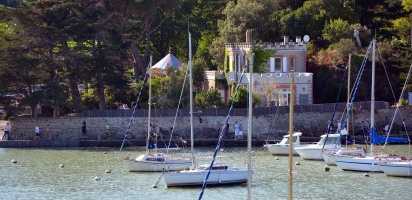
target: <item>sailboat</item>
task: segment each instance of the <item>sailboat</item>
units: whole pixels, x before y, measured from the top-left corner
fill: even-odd
[[[342,148],[336,152],[334,151],[328,151],[322,152],[322,155],[323,159],[327,165],[336,165],[333,159],[332,160],[333,156],[339,155],[360,156],[365,156],[366,152],[364,148],[360,147],[350,148],[347,147],[348,144],[352,143],[347,136],[346,140],[346,144],[344,148],[340,147]],[[347,83],[348,81],[347,88],[347,97],[346,116],[344,121],[344,125],[342,131],[340,126],[338,124],[339,130],[338,130],[341,135],[345,135],[348,136],[348,132],[346,132],[350,129],[346,129],[345,126],[349,128],[349,117],[352,104],[350,103],[351,95],[350,88],[351,56],[352,56],[350,53],[349,58],[349,62],[345,72],[345,75],[347,71]],[[344,76],[342,80],[341,87],[342,87],[344,80]],[[356,89],[353,93],[353,97],[356,93]],[[336,102],[340,101],[339,100],[339,94],[337,100]],[[358,81],[360,80],[359,78]]]
[[[315,144],[311,144],[303,146],[297,147],[296,146],[295,150],[299,155],[302,159],[309,160],[323,160],[322,153],[322,152],[329,151],[338,151],[341,147],[339,140],[340,142],[340,134],[326,134],[322,135],[320,140]]]
[[[151,135],[151,131],[152,129],[150,120],[151,118],[151,82],[152,56],[150,57],[149,80],[149,97],[148,120],[148,129],[147,138],[146,153],[139,156],[133,160],[130,160],[130,162],[126,162],[129,172],[151,172],[172,171],[176,171],[180,170],[189,169],[192,163],[191,158],[181,157],[177,157],[175,158],[169,157],[165,154],[161,153],[152,153],[151,150],[153,149],[156,151],[159,147],[152,142]],[[163,148],[169,148],[168,146]]]
[[[408,150],[409,156],[408,154],[409,160],[405,157],[401,157],[401,158],[402,159],[393,161],[394,160],[387,161],[383,163],[381,163],[380,167],[382,171],[383,171],[385,175],[390,176],[411,177],[412,175],[412,158],[409,151]],[[411,64],[406,80],[405,81],[404,87],[401,94],[399,99],[404,96],[403,95],[410,76],[412,68]],[[395,116],[399,109],[399,105],[398,103],[394,116]],[[391,128],[389,128],[390,132]]]
[[[225,131],[226,125],[221,132],[218,144],[213,157],[211,164],[200,165],[196,167],[189,170],[185,170],[177,172],[170,172],[164,174],[164,179],[167,187],[197,186],[204,186],[201,188],[205,188],[207,186],[204,184],[211,185],[228,185],[246,183],[248,180],[249,173],[248,168],[238,168],[232,167],[224,163],[214,163],[214,160],[220,145],[221,140]],[[192,67],[191,60],[191,36],[189,32],[189,62],[190,72]],[[249,109],[249,118],[251,118],[252,114]],[[190,83],[192,83],[192,77],[190,73]],[[193,141],[191,144],[193,153]],[[249,87],[249,92],[251,92],[251,87]],[[248,137],[248,142],[249,142],[251,137]],[[192,102],[191,104],[191,111],[192,109]],[[192,123],[191,119],[191,126],[193,126]],[[250,79],[252,76],[250,73]],[[192,95],[191,97],[191,103],[192,101]],[[228,117],[226,121],[227,123]]]
[[[372,44],[373,51],[372,52],[372,71],[371,104],[371,122],[370,135],[371,139],[370,143],[371,145],[370,152],[370,156],[362,156],[340,155],[336,155],[332,158],[338,167],[344,170],[356,171],[373,172],[382,172],[379,166],[381,162],[382,163],[388,160],[401,160],[401,157],[393,154],[387,154],[383,155],[383,154],[377,155],[374,149],[374,145],[376,144],[375,138],[377,135],[374,127],[375,117],[374,109],[375,107],[375,96],[374,92],[375,78],[375,59],[376,45],[376,41],[377,40],[373,39]]]
[[[296,132],[292,135],[292,139],[291,139],[290,134],[286,135],[284,135],[282,140],[280,142],[273,144],[265,144],[264,147],[266,147],[272,155],[289,155],[289,145],[290,141],[289,140],[292,140],[293,146],[293,155],[298,155],[294,148],[302,146],[301,145],[300,140],[300,136],[303,134],[300,132]]]

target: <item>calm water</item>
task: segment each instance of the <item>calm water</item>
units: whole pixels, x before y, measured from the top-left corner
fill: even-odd
[[[198,199],[200,188],[167,188],[162,178],[157,189],[152,188],[162,173],[129,173],[119,157],[124,157],[126,152],[132,155],[141,154],[133,149],[124,149],[121,155],[117,154],[118,148],[104,148],[26,149],[0,148],[0,199],[10,200],[15,199]],[[336,167],[332,167],[330,172],[324,172],[325,163],[320,161],[304,161],[298,157],[294,157],[293,163],[300,161],[301,165],[294,165],[293,184],[293,199],[409,199],[412,195],[412,179],[404,178],[388,177],[380,173],[371,173],[369,177],[364,177],[364,173],[343,171]],[[288,199],[288,157],[280,157],[278,161],[265,148],[256,148],[253,154],[253,168],[252,199]],[[232,200],[246,199],[247,189],[245,185],[227,187],[211,187],[206,189],[203,198],[213,200],[217,199]],[[227,148],[219,154],[225,162],[238,166],[245,166],[247,161],[246,148]],[[209,162],[214,148],[197,149],[197,157],[205,157],[202,163]],[[409,146],[387,146],[388,153],[393,150],[402,155],[406,154]],[[18,163],[11,163],[11,159],[16,159]],[[112,173],[105,173],[107,169],[112,169]],[[101,181],[95,181],[96,176],[100,177]],[[59,168],[59,164],[64,164],[64,168]]]

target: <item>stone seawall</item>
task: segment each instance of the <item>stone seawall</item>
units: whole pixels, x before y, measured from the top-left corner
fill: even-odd
[[[60,118],[17,118],[11,121],[11,140],[33,140],[35,136],[35,126],[39,124],[41,135],[40,140],[45,140],[45,127],[50,124],[51,135],[53,141],[76,141],[81,139],[81,130],[82,122],[86,121],[87,125],[88,139],[97,140],[100,134],[101,139],[105,139],[122,140],[129,125],[130,117],[97,118],[71,117],[64,117]],[[281,115],[262,115],[253,117],[252,132],[253,138],[258,140],[279,139],[289,131],[289,114]],[[301,131],[303,136],[312,137],[317,137],[326,132],[327,125],[327,121],[331,119],[333,113],[296,113],[294,116],[294,123],[295,131]],[[190,136],[190,117],[178,117],[175,122],[175,117],[156,117],[151,119],[152,125],[158,125],[163,136],[166,138],[170,137],[171,127],[174,127],[173,134],[175,138],[181,137],[187,140]],[[213,139],[218,137],[219,129],[226,119],[226,116],[202,116],[202,125],[197,117],[194,118],[194,131],[195,139]],[[147,117],[138,117],[134,119],[128,134],[128,139],[145,139],[147,134]],[[355,111],[351,114],[350,127],[350,132],[360,130],[360,122],[363,120],[370,120],[370,112],[362,110]],[[380,131],[386,123],[386,116],[390,122],[395,109],[377,109],[375,112],[375,127]],[[234,134],[234,125],[236,121],[243,125],[243,131],[246,136],[248,128],[247,116],[232,116],[229,121],[230,136],[233,138]],[[406,120],[407,127],[411,127],[412,123],[412,116],[411,109],[403,108],[399,111]],[[399,116],[395,120],[394,131],[399,130],[401,125],[401,120]],[[336,127],[337,120],[343,119],[342,112],[337,112],[333,120]],[[105,126],[106,122],[109,123],[110,136],[104,136]]]

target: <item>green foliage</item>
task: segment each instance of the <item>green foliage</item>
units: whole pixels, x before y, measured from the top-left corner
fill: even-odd
[[[253,67],[253,72],[256,73],[264,73],[266,72],[265,68],[267,65],[269,61],[270,57],[272,57],[275,55],[276,51],[274,50],[263,50],[263,48],[258,46],[254,46],[252,51],[254,54],[253,62],[254,60]]]
[[[336,43],[341,40],[345,38],[346,38],[350,29],[349,23],[347,21],[343,21],[343,20],[339,18],[339,19],[327,21],[323,30],[322,33],[323,38],[330,43]]]
[[[399,105],[402,106],[408,106],[409,104],[408,105],[408,100],[403,98],[401,98],[399,102]]]
[[[86,93],[82,95],[82,101],[84,104],[85,108],[91,110],[98,109],[99,107],[99,100],[97,94],[93,91],[95,90],[89,90],[89,93]]]
[[[211,108],[215,107],[219,108],[224,106],[221,99],[223,98],[221,96],[217,89],[213,89],[213,90],[206,91],[197,93],[195,99],[195,104],[203,108]]]
[[[403,17],[393,20],[393,24],[392,29],[395,34],[401,39],[405,41],[408,41],[410,37],[411,22],[410,17]]]
[[[247,108],[248,106],[248,102],[249,96],[248,98],[249,93],[246,87],[240,87],[233,105],[234,108]],[[254,107],[260,103],[260,99],[257,95],[253,95],[252,97],[253,99],[252,106]],[[228,103],[228,107],[230,107],[232,103],[233,99],[235,93],[233,93]]]

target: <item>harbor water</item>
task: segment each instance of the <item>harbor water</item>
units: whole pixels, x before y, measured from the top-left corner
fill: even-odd
[[[125,148],[119,153],[119,148],[100,148],[0,148],[0,199],[8,200],[21,199],[138,199],[183,199],[198,199],[202,188],[167,188],[161,176],[162,173],[136,173],[128,172],[123,159],[126,154],[134,157],[144,153],[144,149]],[[307,161],[295,156],[293,160],[293,199],[392,199],[409,199],[412,195],[412,179],[408,178],[389,177],[381,173],[370,173],[369,177],[365,177],[363,172],[353,172],[343,171],[333,165],[328,173],[324,169],[324,161]],[[252,155],[253,177],[251,192],[252,199],[289,199],[289,172],[288,157],[279,157],[279,161],[264,148],[254,148]],[[234,200],[247,199],[247,185],[243,184],[229,187],[207,187],[202,199],[217,200],[215,199]],[[245,147],[224,148],[219,152],[217,162],[222,161],[234,166],[247,166],[247,152]],[[201,164],[210,163],[214,148],[201,148],[196,150],[197,161]],[[408,145],[394,145],[386,147],[385,152],[394,152],[401,155],[406,155],[408,151]],[[152,187],[160,179],[156,189]],[[100,181],[95,181],[96,177],[100,177]],[[18,163],[12,163],[13,158]],[[111,169],[111,174],[105,171]],[[300,161],[300,165],[294,164]]]

